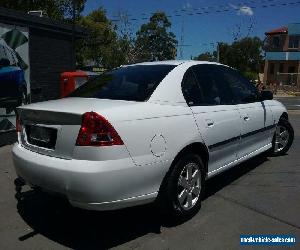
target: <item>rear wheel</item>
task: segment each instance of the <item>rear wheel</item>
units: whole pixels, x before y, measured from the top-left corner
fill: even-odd
[[[201,200],[204,189],[204,182],[205,178],[204,171],[204,167],[203,163],[201,159],[197,154],[189,153],[177,161],[171,171],[167,179],[164,187],[161,191],[161,201],[164,205],[165,212],[167,212],[174,219],[181,221],[183,221],[193,216],[200,209],[201,205]]]
[[[274,134],[272,143],[273,145],[271,151],[271,155],[276,156],[283,155],[288,151],[292,144],[294,137],[294,131],[291,125],[287,119],[281,118],[277,124],[275,134]]]

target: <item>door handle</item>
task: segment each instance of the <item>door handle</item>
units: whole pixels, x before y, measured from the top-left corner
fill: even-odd
[[[214,121],[212,120],[206,120],[208,128],[209,127],[215,126],[214,125]]]

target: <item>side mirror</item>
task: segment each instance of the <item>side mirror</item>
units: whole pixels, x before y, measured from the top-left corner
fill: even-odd
[[[4,58],[3,57],[0,61],[0,67],[6,67],[10,66],[10,61],[8,59]]]
[[[262,90],[261,93],[260,97],[261,101],[267,100],[271,100],[273,99],[273,95],[272,91],[264,90]]]

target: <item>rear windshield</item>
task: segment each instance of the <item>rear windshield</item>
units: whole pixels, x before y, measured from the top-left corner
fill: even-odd
[[[95,78],[88,81],[88,82],[77,89],[68,96],[73,97],[96,98],[103,99],[125,100],[132,101],[146,101],[151,95],[159,84],[171,70],[177,66],[175,65],[137,65],[135,66],[122,67],[103,74]]]

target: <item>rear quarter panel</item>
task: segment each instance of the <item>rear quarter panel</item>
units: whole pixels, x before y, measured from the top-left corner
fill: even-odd
[[[158,164],[162,162],[169,162],[169,165],[180,150],[191,143],[202,140],[197,128],[193,115],[190,108],[186,106],[172,105],[164,105],[156,103],[144,103],[138,109],[134,110],[135,107],[127,107],[127,112],[134,118],[115,121],[112,118],[112,123],[124,142],[136,165],[149,165]]]

